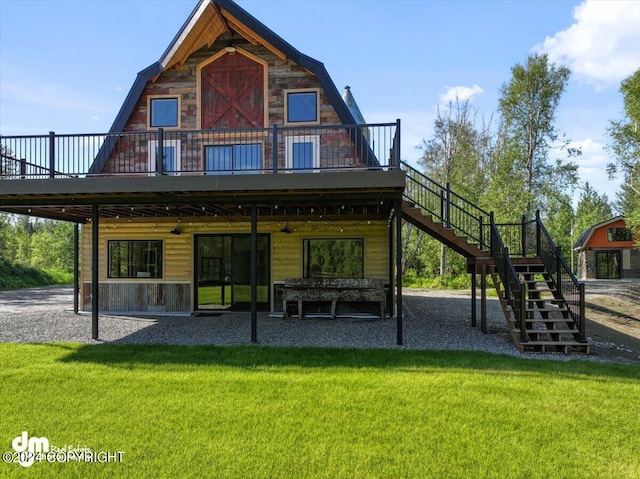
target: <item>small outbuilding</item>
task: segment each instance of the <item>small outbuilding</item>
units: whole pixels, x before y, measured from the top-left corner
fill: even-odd
[[[579,279],[609,279],[640,278],[640,250],[636,247],[631,230],[627,227],[623,216],[619,216],[595,225],[582,232],[575,245],[574,250],[578,256],[577,275]]]

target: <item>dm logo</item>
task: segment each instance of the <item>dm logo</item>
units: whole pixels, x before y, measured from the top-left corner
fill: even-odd
[[[12,442],[12,447],[19,455],[19,464],[24,467],[30,467],[34,462],[37,454],[48,453],[50,448],[48,439],[45,437],[28,437],[28,431],[23,431],[21,435],[14,438]]]

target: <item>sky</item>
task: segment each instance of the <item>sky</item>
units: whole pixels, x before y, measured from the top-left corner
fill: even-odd
[[[607,179],[606,164],[612,160],[604,148],[609,141],[605,132],[610,121],[624,118],[620,82],[640,67],[640,0],[541,0],[535,1],[429,0],[236,0],[239,5],[302,52],[324,63],[339,92],[348,84],[367,122],[402,122],[402,159],[415,164],[420,157],[419,144],[433,134],[433,122],[438,108],[457,96],[469,100],[477,112],[477,121],[496,121],[500,87],[510,79],[512,66],[523,64],[532,53],[547,53],[554,64],[567,66],[572,73],[558,110],[556,128],[584,153],[576,161],[582,184],[586,181],[613,201],[621,181]],[[198,0],[86,0],[62,1],[0,0],[0,135],[32,135],[49,133],[102,133],[109,130],[138,72],[157,61],[196,5]],[[554,149],[553,157],[564,154]]]

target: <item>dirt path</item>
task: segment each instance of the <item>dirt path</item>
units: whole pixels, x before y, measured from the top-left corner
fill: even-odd
[[[615,360],[619,359],[640,364],[640,280],[593,280],[585,282],[586,297],[587,335],[593,343],[593,354],[600,357]]]

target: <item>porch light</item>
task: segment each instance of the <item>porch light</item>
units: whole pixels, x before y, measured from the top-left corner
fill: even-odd
[[[170,233],[176,235],[180,235],[181,233],[178,224],[174,229],[170,231]]]
[[[236,50],[236,49],[233,45],[229,44],[226,48],[225,46],[225,52],[231,55],[235,54]]]

